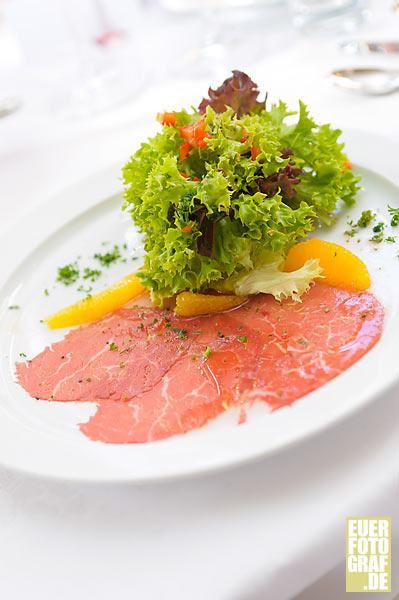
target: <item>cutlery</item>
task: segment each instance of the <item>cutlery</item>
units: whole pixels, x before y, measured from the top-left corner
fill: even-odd
[[[348,68],[332,71],[329,78],[334,84],[342,89],[366,95],[384,95],[392,93],[399,90],[399,70],[393,70],[381,68]]]
[[[340,46],[343,50],[351,54],[364,54],[368,53],[387,54],[399,54],[399,41],[392,40],[382,41],[353,40],[352,40],[341,42]]]

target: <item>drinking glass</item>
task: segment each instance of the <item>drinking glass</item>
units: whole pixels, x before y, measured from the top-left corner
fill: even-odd
[[[192,34],[179,57],[174,62],[176,73],[186,78],[190,75],[194,77],[202,76],[216,80],[232,68],[244,69],[279,48],[280,36],[280,24],[289,22],[289,12],[285,1],[281,0],[152,0],[152,3],[169,12],[173,11],[176,15],[175,20],[185,18]]]
[[[62,10],[71,38],[71,46],[77,60],[77,72],[71,83],[67,82],[67,89],[60,87],[61,97],[60,102],[55,97],[55,109],[58,115],[66,117],[86,117],[113,108],[131,98],[141,91],[145,75],[141,62],[137,47],[131,33],[116,22],[111,9],[117,14],[119,6],[124,4],[124,0],[119,0],[106,3],[102,0],[62,0]],[[131,76],[134,69],[134,77]]]
[[[289,0],[289,4],[293,15],[293,21],[295,26],[309,33],[315,33],[324,32],[328,30],[345,32],[354,30],[358,25],[362,23],[365,17],[366,0]]]

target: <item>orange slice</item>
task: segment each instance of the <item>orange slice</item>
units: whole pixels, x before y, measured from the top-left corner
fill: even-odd
[[[361,259],[347,249],[337,244],[315,238],[311,238],[292,247],[289,252],[286,260],[284,270],[290,272],[300,268],[310,259],[319,259],[319,263],[323,270],[323,283],[353,291],[360,291],[368,289],[370,285],[370,276],[366,266]]]
[[[44,320],[51,329],[75,326],[97,320],[104,316],[104,315],[117,309],[129,301],[143,293],[145,289],[142,285],[138,277],[134,274],[130,274],[114,284],[99,293],[84,299],[59,311]]]
[[[176,300],[175,313],[180,316],[187,317],[192,317],[205,314],[220,312],[234,308],[242,304],[246,300],[246,296],[224,295],[211,295],[195,293],[186,291],[177,295]]]

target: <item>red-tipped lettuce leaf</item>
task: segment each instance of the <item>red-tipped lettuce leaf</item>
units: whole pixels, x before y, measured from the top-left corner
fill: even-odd
[[[257,100],[259,93],[260,93],[257,86],[248,75],[241,71],[234,70],[232,76],[224,81],[222,85],[216,89],[209,88],[208,92],[209,98],[204,98],[199,106],[199,113],[204,114],[208,105],[211,106],[215,112],[220,113],[224,112],[229,106],[240,116],[265,107],[266,98],[262,103]]]

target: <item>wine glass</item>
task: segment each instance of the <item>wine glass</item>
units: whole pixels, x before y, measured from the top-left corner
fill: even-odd
[[[285,3],[280,0],[154,0],[166,13],[174,15],[174,19],[180,19],[181,27],[190,27],[190,42],[172,62],[171,74],[186,79],[200,76],[218,78],[233,68],[245,69],[280,46],[278,41],[282,23],[289,23],[289,13]],[[291,43],[288,35],[285,45]]]
[[[56,112],[63,117],[78,116],[86,117],[104,110],[110,109],[128,100],[138,94],[143,88],[145,75],[134,40],[129,31],[119,24],[109,10],[110,4],[106,6],[102,0],[63,0],[62,7],[64,18],[69,28],[73,50],[76,58],[77,72],[73,81],[67,80],[67,88],[61,86],[54,100]],[[122,0],[116,0],[112,5],[113,10]]]
[[[293,14],[293,21],[295,26],[307,33],[322,34],[329,30],[332,33],[337,33],[353,31],[364,21],[367,15],[366,10],[366,4],[365,0],[288,0]]]

